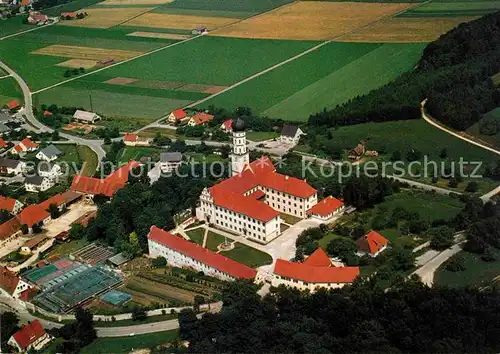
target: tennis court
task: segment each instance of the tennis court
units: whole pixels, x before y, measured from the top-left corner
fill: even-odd
[[[131,300],[132,296],[128,294],[119,291],[113,290],[111,290],[100,297],[100,301],[101,300],[108,303],[112,305],[118,306],[127,302]]]

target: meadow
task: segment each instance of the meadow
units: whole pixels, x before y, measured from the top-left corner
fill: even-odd
[[[49,8],[43,10],[43,14],[44,13],[49,16],[59,16],[61,12],[71,12],[79,10],[100,2],[101,0],[77,0]]]
[[[441,2],[433,1],[399,15],[399,17],[435,17],[458,16],[481,16],[491,12],[499,11],[500,7],[500,3],[493,1],[480,1],[456,2],[449,1],[447,2]]]
[[[17,16],[9,19],[0,20],[0,38],[9,35],[20,32],[26,30],[32,29],[33,25],[23,24],[23,19],[21,16]]]
[[[200,107],[207,107],[211,104],[229,109],[239,106],[249,106],[256,112],[270,117],[298,121],[306,121],[310,115],[323,109],[333,107],[353,97],[366,93],[387,83],[405,71],[411,70],[419,58],[424,47],[423,44],[338,43],[334,42],[241,85],[201,104]]]
[[[0,107],[2,107],[6,104],[14,99],[19,99],[20,101],[23,97],[20,87],[17,84],[14,78],[10,77],[6,78],[0,79]],[[5,75],[2,72],[0,75],[1,76]]]
[[[161,7],[162,11],[167,12],[171,9],[203,11],[225,11],[223,12],[254,14],[270,10],[292,1],[290,0],[242,0],[238,1],[228,0],[220,0],[216,1],[208,0],[177,0]],[[247,17],[246,15],[242,17]]]

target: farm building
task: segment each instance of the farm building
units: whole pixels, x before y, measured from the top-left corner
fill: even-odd
[[[357,249],[357,255],[361,256],[365,255],[369,255],[372,257],[376,257],[387,248],[389,241],[379,233],[372,230],[362,237],[358,239],[356,243]]]
[[[148,236],[149,257],[155,258],[160,256],[164,257],[169,265],[182,268],[190,268],[203,272],[207,275],[215,277],[224,280],[247,279],[254,279],[256,275],[256,271],[249,267],[224,256],[211,251],[196,244],[174,235],[155,226],[152,226]]]
[[[160,168],[161,172],[166,173],[170,173],[179,167],[182,162],[183,158],[183,157],[182,153],[178,152],[166,152],[160,154],[160,162],[159,160]]]
[[[34,237],[30,240],[25,243],[21,248],[21,252],[25,254],[29,254],[31,253],[43,244],[47,239],[48,238],[44,235],[40,235]]]
[[[20,330],[14,333],[9,339],[7,343],[11,346],[15,348],[20,352],[26,352],[37,351],[41,349],[49,343],[53,339],[44,329],[38,319],[37,319],[32,322],[27,324]]]
[[[214,117],[215,116],[202,112],[200,112],[190,118],[188,122],[188,125],[191,126],[203,125],[207,123],[213,119]]]
[[[151,139],[143,138],[139,137],[137,134],[127,133],[126,133],[123,138],[125,145],[130,146],[149,146],[151,142]]]
[[[282,129],[281,133],[280,138],[279,138],[281,142],[286,143],[298,144],[301,136],[305,134],[304,133],[301,129],[294,125],[291,125],[285,124]]]
[[[357,160],[361,158],[365,153],[366,150],[364,142],[360,142],[356,147],[348,152],[348,158],[350,159]]]
[[[60,18],[68,20],[72,20],[77,18],[77,13],[75,12],[63,12],[60,14]]]
[[[207,27],[203,26],[196,28],[192,30],[192,34],[194,35],[198,35],[207,34],[208,32],[208,31]]]
[[[18,100],[13,100],[11,101],[6,105],[8,109],[12,110],[16,109],[20,107],[20,104]]]
[[[52,144],[44,148],[39,152],[35,155],[37,159],[50,162],[55,160],[59,157],[65,154]]]
[[[49,19],[47,15],[39,13],[40,12],[31,12],[28,17],[28,19],[27,19],[29,24],[38,24],[42,25],[46,23]]]
[[[302,290],[308,290],[313,292],[320,288],[332,289],[341,288],[347,284],[351,284],[359,275],[359,267],[335,267],[325,252],[319,248],[309,256],[304,262],[300,263],[281,259],[277,259],[273,273],[272,286],[284,285]]]
[[[74,114],[73,117],[75,121],[77,121],[85,123],[92,123],[92,124],[101,119],[101,117],[95,113],[81,110],[77,110]]]
[[[341,214],[345,207],[343,202],[331,196],[325,198],[319,202],[306,212],[312,217],[319,219],[323,221],[329,221],[333,217]]]
[[[187,114],[183,109],[178,109],[171,112],[168,117],[168,122],[170,122],[172,124],[176,124],[188,119],[190,119]]]
[[[0,210],[3,210],[8,212],[12,214],[17,214],[21,211],[23,207],[23,202],[22,204],[19,200],[2,196],[0,196]]]
[[[20,278],[13,272],[9,270],[5,267],[0,267],[0,287],[10,295],[16,299],[23,291],[31,287],[28,283],[24,281]]]
[[[20,231],[21,227],[22,226],[18,217],[14,217],[5,222],[1,224],[0,225],[0,245],[3,245],[3,243],[9,242],[19,236]]]

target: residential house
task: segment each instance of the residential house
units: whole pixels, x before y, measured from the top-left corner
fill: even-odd
[[[39,152],[35,155],[37,159],[50,162],[55,160],[59,157],[63,155],[64,155],[64,153],[52,144],[44,148]]]
[[[26,178],[24,182],[25,187],[25,191],[39,193],[37,192],[45,191],[49,189],[55,185],[55,181],[49,178],[37,175],[33,175]]]
[[[68,20],[73,20],[77,18],[77,13],[75,12],[63,12],[60,14],[60,18]]]
[[[148,243],[149,255],[151,258],[164,257],[170,266],[182,268],[189,268],[194,270],[223,280],[248,279],[253,280],[257,274],[256,270],[203,247],[178,236],[174,235],[155,226],[152,226],[148,235]]]
[[[38,175],[41,177],[47,178],[53,181],[57,181],[59,177],[63,174],[62,171],[61,166],[55,163],[48,162],[44,161],[43,161],[38,164],[37,169]]]
[[[308,210],[308,214],[312,217],[316,218],[322,221],[328,221],[333,217],[341,214],[345,207],[343,202],[337,199],[332,196],[328,196],[319,202],[310,209]]]
[[[24,162],[19,160],[9,159],[0,157],[0,174],[5,174],[10,175],[12,174],[17,175],[22,173],[26,166]]]
[[[0,267],[0,287],[11,296],[14,298],[18,298],[19,294],[30,287],[30,285],[24,281],[13,272],[9,270],[5,267]]]
[[[178,152],[165,152],[160,154],[160,169],[162,173],[170,173],[179,167],[182,162],[183,158],[183,157],[182,153]]]
[[[0,196],[0,210],[3,210],[8,212],[14,215],[19,213],[22,209],[24,204],[19,201],[19,200],[2,196]]]
[[[379,233],[375,231],[371,230],[367,234],[360,238],[356,241],[357,251],[358,256],[368,255],[372,257],[376,257],[387,248],[389,241]]]
[[[232,131],[232,119],[230,119],[223,122],[220,127],[221,130],[227,133],[231,133]]]
[[[139,137],[137,134],[127,133],[124,136],[124,141],[125,145],[130,146],[149,146],[152,140],[148,139]]]
[[[77,121],[89,124],[92,124],[101,119],[101,117],[95,113],[81,110],[78,110],[74,113],[73,118],[76,122]]]
[[[37,319],[32,322],[26,325],[20,330],[14,333],[10,338],[7,343],[11,346],[17,349],[18,352],[25,352],[38,351],[51,342],[52,338],[44,329],[38,319]]]
[[[281,259],[277,259],[275,265],[271,284],[276,287],[280,285],[284,285],[302,290],[308,290],[313,292],[321,288],[332,289],[341,288],[346,285],[351,284],[359,275],[359,267],[339,267],[334,265],[324,251],[320,247],[303,262],[301,263]]]
[[[0,148],[4,149],[8,147],[8,143],[2,138],[0,137]],[[2,131],[1,133],[1,128],[0,130],[0,134],[1,136]],[[2,124],[0,123],[0,125],[4,125]]]
[[[358,160],[364,155],[366,150],[364,142],[360,142],[356,147],[348,152],[348,157],[349,159]]]
[[[201,35],[209,33],[207,27],[203,26],[199,27],[198,27],[192,30],[192,34],[195,35]]]
[[[281,134],[279,140],[283,143],[298,144],[301,136],[305,134],[304,133],[301,129],[294,125],[291,125],[285,124],[282,129]]]
[[[196,114],[189,119],[188,124],[190,126],[194,126],[203,125],[207,123],[213,119],[214,117],[215,116],[202,112]]]
[[[38,144],[33,142],[29,137],[27,137],[13,147],[10,151],[13,154],[22,154],[28,152],[32,152],[37,150],[39,146]]]
[[[27,19],[29,24],[35,24],[42,25],[46,23],[49,19],[47,15],[39,13],[40,12],[31,12],[28,17]]]
[[[9,110],[14,110],[20,107],[20,104],[18,100],[13,100],[9,102],[8,101],[7,105],[6,105]]]
[[[178,109],[171,112],[168,117],[168,122],[172,124],[176,124],[184,121],[185,120],[189,119],[189,118],[186,112],[182,109]]]

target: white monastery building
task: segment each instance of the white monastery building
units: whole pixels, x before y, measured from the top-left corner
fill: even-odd
[[[309,290],[313,292],[320,288],[332,289],[341,288],[346,285],[352,283],[359,275],[359,267],[336,267],[329,258],[327,254],[319,247],[315,252],[310,255],[304,262],[300,263],[281,259],[277,259],[274,269],[272,281],[272,286],[283,285],[296,288],[300,290]]]
[[[200,197],[200,206],[197,210],[197,218],[217,227],[245,237],[253,241],[265,244],[279,236],[281,223],[280,212],[302,218],[317,215],[325,221],[335,214],[343,211],[343,203],[332,197],[319,206],[317,213],[312,208],[318,204],[317,191],[304,180],[299,179],[278,173],[269,157],[264,157],[250,163],[246,141],[245,124],[243,120],[237,119],[232,121],[233,152],[231,158],[232,177],[221,182],[209,188],[204,189]]]
[[[148,242],[149,256],[155,258],[160,256],[165,258],[170,266],[185,268],[190,268],[195,270],[204,272],[204,274],[224,280],[247,279],[254,279],[257,271],[222,255],[211,251],[185,239],[179,236],[174,235],[155,226],[152,226],[148,235]]]

